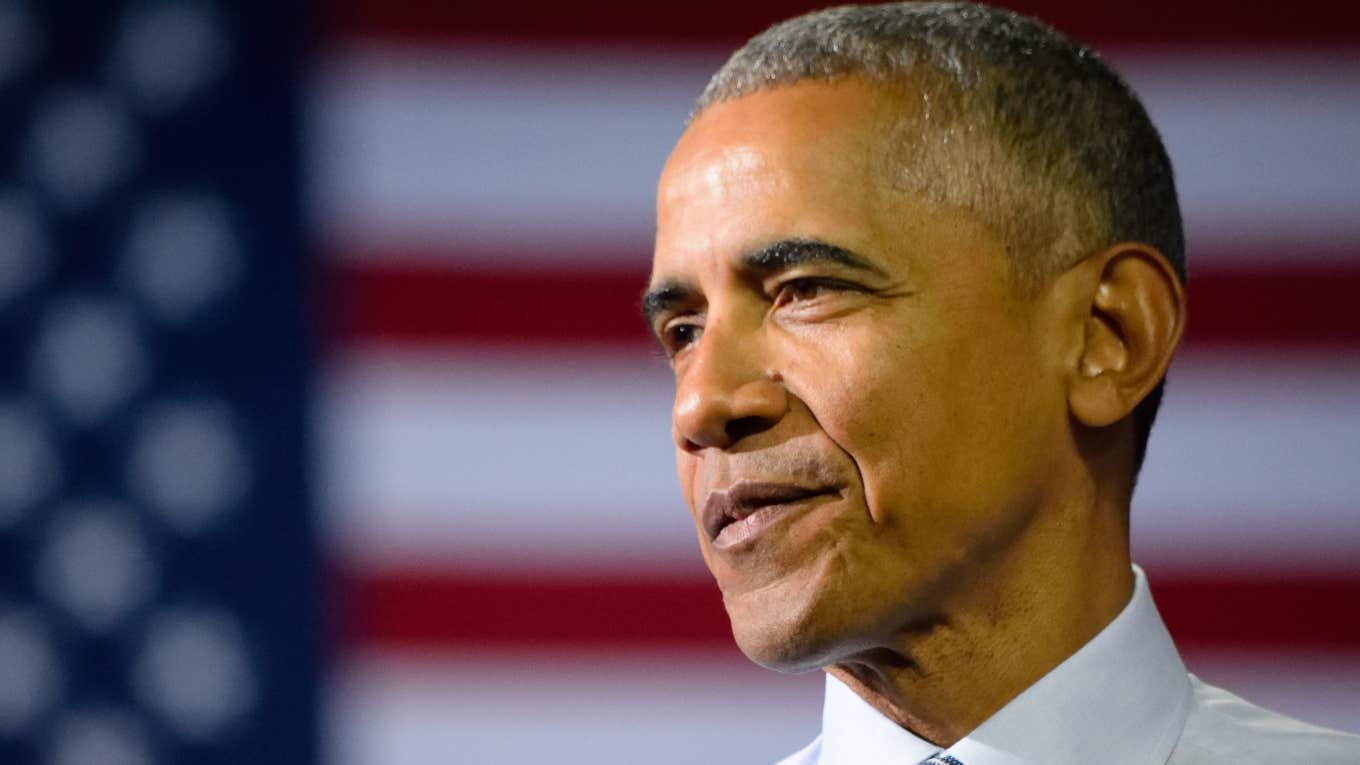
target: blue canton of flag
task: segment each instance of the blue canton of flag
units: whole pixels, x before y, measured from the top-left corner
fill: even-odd
[[[0,2],[0,409],[0,762],[62,765],[183,763],[308,763],[316,759],[317,618],[303,403],[309,371],[297,170],[298,13],[284,4],[188,2]]]

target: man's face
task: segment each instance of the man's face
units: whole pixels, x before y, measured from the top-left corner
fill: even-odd
[[[1053,444],[1068,428],[1058,369],[1044,332],[1051,323],[1036,301],[1012,288],[1004,246],[966,212],[938,206],[895,183],[893,129],[906,104],[886,91],[853,79],[833,84],[809,81],[752,95],[707,109],[687,130],[664,169],[659,191],[657,240],[647,308],[675,369],[673,427],[681,486],[695,521],[704,558],[721,588],[739,646],[756,662],[784,670],[808,669],[888,645],[904,631],[930,627],[951,599],[976,597],[989,575],[998,575],[1043,499]]]

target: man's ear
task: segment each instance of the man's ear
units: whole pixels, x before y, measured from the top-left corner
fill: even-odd
[[[1156,249],[1142,243],[1121,243],[1089,257],[1078,266],[1087,276],[1080,310],[1084,313],[1084,336],[1075,368],[1069,371],[1068,402],[1072,417],[1087,427],[1106,427],[1126,417],[1163,377],[1183,333],[1186,315],[1184,288],[1166,258]]]

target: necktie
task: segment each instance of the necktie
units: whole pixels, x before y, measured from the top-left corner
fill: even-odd
[[[961,761],[947,754],[938,754],[921,763],[921,765],[964,765]]]

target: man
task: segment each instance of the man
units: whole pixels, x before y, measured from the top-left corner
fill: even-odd
[[[741,648],[753,661],[781,671],[827,670],[823,734],[786,762],[834,765],[909,763],[1360,763],[1360,739],[1278,717],[1188,676],[1129,555],[1129,503],[1166,372],[1185,323],[1183,237],[1169,160],[1137,97],[1093,55],[1033,19],[968,3],[926,3],[830,9],[779,24],[749,42],[713,77],[661,177],[655,259],[643,309],[677,376],[673,430],[681,485]]]

